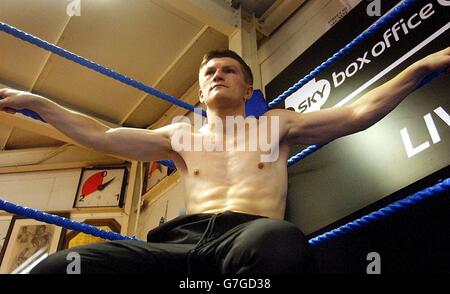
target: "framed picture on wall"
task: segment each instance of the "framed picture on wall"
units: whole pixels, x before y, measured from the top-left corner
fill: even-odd
[[[122,207],[124,198],[127,175],[127,167],[116,167],[114,168],[83,168],[80,179],[73,207],[77,208],[90,207]]]
[[[0,274],[12,273],[14,274],[23,273],[27,273],[40,261],[51,254],[62,248],[62,240],[65,233],[65,229],[57,226],[45,223],[32,219],[15,216],[13,216],[2,250],[0,258]],[[68,217],[68,213],[61,216]]]
[[[151,188],[157,184],[168,175],[168,167],[164,166],[157,162],[146,162],[145,164],[144,162],[143,185],[143,189],[142,194],[144,194],[150,190]]]
[[[81,232],[71,231],[65,236],[63,244],[63,249],[86,245],[94,243],[101,243],[107,241],[107,240],[101,238],[86,234]],[[121,227],[119,223],[113,218],[108,218],[104,219],[89,219],[82,221],[85,223],[94,226],[98,227],[100,229],[113,232],[120,233]]]
[[[12,216],[8,217],[4,217],[0,218],[0,252],[2,252],[3,245],[6,239],[6,238],[11,221],[12,217]]]

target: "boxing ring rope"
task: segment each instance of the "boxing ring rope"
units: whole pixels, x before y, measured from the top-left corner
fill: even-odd
[[[22,31],[7,24],[0,22],[0,30],[25,41],[89,68],[95,71],[179,106],[194,112],[194,106],[174,97],[161,92],[138,81],[132,79],[50,43]],[[313,247],[330,239],[365,226],[375,221],[381,220],[393,214],[434,196],[439,195],[450,188],[450,178],[440,183],[416,193],[411,196],[387,206],[366,216],[310,240],[308,241]],[[0,209],[12,213],[88,234],[108,240],[137,240],[136,238],[122,235],[114,232],[106,231],[90,225],[15,204],[4,200],[0,200]],[[406,0],[387,14],[381,18],[351,42],[309,74],[291,87],[268,105],[269,110],[285,99],[323,71],[340,58],[366,39],[383,25],[395,17],[403,10],[413,4],[416,0]],[[320,149],[324,145],[312,145],[288,160],[288,167],[312,153]],[[38,120],[44,121],[38,114],[26,109],[17,111]],[[444,71],[440,71],[425,78],[420,84],[418,88],[429,82]],[[174,168],[172,161],[158,161],[163,164]],[[206,116],[206,112],[202,109],[202,115]]]
[[[98,237],[109,240],[136,240],[136,238],[122,235],[118,233],[109,231],[103,230],[91,225],[85,223],[79,222],[66,218],[60,216],[47,213],[31,208],[22,206],[17,204],[0,199],[0,209],[8,212],[14,214],[30,218],[50,224],[53,224],[58,226],[92,235],[93,236]]]
[[[439,196],[450,189],[450,178],[448,178],[435,185],[422,190],[401,200],[392,203],[387,206],[348,223],[330,231],[313,238],[308,241],[311,246],[317,246],[327,241],[341,236],[345,234],[365,227],[377,221],[385,219],[390,216],[422,202],[433,197]]]
[[[393,203],[383,208],[373,212],[363,217],[332,230],[309,240],[309,244],[313,247],[321,245],[331,239],[337,238],[347,233],[361,229],[373,223],[381,221],[396,213],[418,204],[428,199],[439,196],[450,189],[450,178],[448,178],[435,185],[422,190],[408,197]],[[108,240],[137,240],[136,238],[123,235],[113,232],[100,229],[94,226],[79,222],[59,216],[50,214],[3,200],[0,200],[0,209],[12,213],[41,221],[88,234]]]
[[[111,69],[107,68],[87,59],[48,42],[25,32],[0,21],[0,30],[22,40],[37,46],[88,68],[133,87],[162,99],[170,103],[174,104],[191,111],[194,112],[195,107],[189,104],[184,101],[155,89],[139,81],[130,78]],[[33,112],[28,110],[20,113],[44,121],[40,116]],[[202,109],[202,115],[206,116],[206,111]]]

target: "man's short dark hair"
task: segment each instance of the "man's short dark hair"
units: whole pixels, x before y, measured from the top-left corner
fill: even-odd
[[[212,50],[204,55],[203,58],[200,68],[200,71],[211,59],[216,58],[221,58],[228,57],[237,60],[241,65],[242,70],[244,74],[245,81],[250,85],[253,85],[253,75],[251,69],[243,59],[235,52],[231,50]]]

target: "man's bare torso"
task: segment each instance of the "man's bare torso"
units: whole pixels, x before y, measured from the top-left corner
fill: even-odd
[[[287,190],[287,160],[289,153],[289,146],[278,141],[273,143],[279,146],[279,153],[276,161],[270,162],[261,162],[261,155],[267,152],[262,152],[259,147],[254,151],[240,151],[235,148],[227,148],[223,144],[223,151],[207,151],[203,150],[197,151],[178,151],[175,161],[185,187],[186,195],[186,210],[187,214],[198,213],[217,213],[229,210],[251,214],[260,215],[283,220],[285,211],[285,201]],[[211,133],[201,130],[190,135],[203,138]],[[235,135],[232,144],[242,139],[237,139]],[[247,132],[244,140],[249,141]]]

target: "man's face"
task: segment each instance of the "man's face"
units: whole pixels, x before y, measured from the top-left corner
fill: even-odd
[[[243,71],[239,62],[232,58],[224,57],[222,58],[214,58],[202,67],[199,73],[200,95],[200,101],[210,107],[228,107],[242,103],[251,97],[253,89],[245,80]]]

